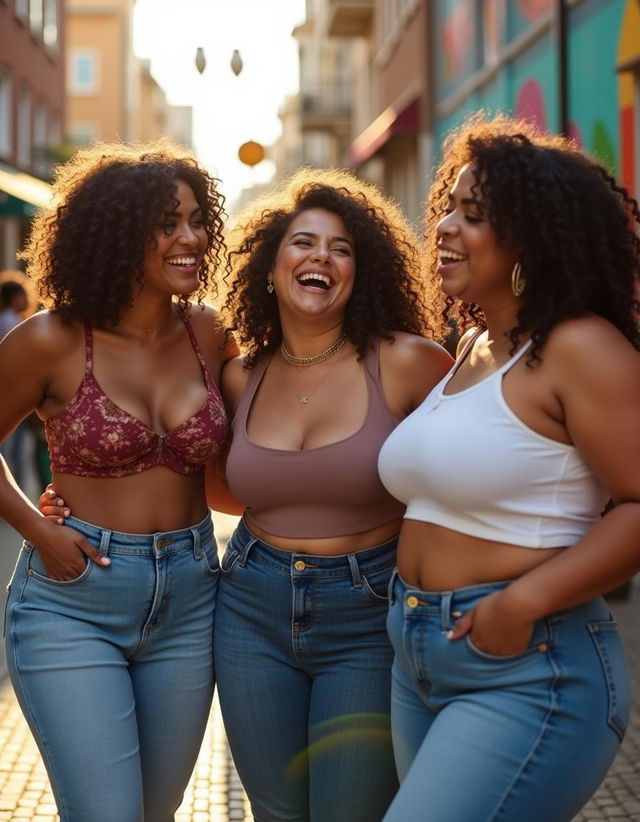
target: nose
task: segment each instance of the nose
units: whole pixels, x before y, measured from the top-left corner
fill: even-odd
[[[445,215],[440,219],[436,225],[436,232],[438,236],[451,235],[457,233],[459,229],[453,213],[453,212]]]
[[[198,236],[195,231],[191,224],[187,222],[183,225],[178,237],[179,241],[183,243],[192,246],[198,243]]]
[[[323,261],[327,259],[329,255],[329,251],[328,244],[321,241],[312,249],[311,260]]]

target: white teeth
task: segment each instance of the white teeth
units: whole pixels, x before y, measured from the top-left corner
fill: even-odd
[[[466,256],[462,254],[448,250],[440,250],[439,253],[439,257],[441,261],[446,262],[454,261],[456,262],[465,260]]]
[[[191,266],[196,264],[196,256],[182,256],[180,257],[168,258],[168,262],[173,265]]]
[[[299,282],[307,282],[311,280],[320,281],[324,283],[329,287],[331,284],[330,278],[326,275],[322,274],[318,272],[308,272],[301,275],[297,278]]]

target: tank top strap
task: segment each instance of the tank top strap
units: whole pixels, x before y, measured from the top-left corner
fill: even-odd
[[[258,358],[256,365],[250,370],[246,387],[234,416],[234,423],[241,423],[234,436],[243,435],[246,429],[246,423],[250,409],[252,405],[254,397],[271,360],[271,356],[267,354]]]
[[[517,351],[516,351],[514,355],[504,364],[495,372],[498,374],[503,374],[507,372],[524,354],[530,347],[533,341],[529,340]]]
[[[93,339],[92,328],[89,322],[85,321],[84,325],[85,347],[85,370],[93,372]]]
[[[386,398],[383,391],[380,370],[380,351],[381,339],[377,338],[370,346],[364,359],[365,371],[370,398],[369,418],[372,413],[380,412],[390,420],[392,421],[394,428],[397,423],[392,414],[387,404]]]

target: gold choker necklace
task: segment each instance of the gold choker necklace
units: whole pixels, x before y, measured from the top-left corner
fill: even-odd
[[[348,338],[344,332],[337,341],[324,351],[316,355],[309,357],[297,357],[291,354],[286,348],[282,340],[280,348],[283,359],[288,363],[295,366],[306,367],[318,364],[324,362],[338,352],[343,346]]]

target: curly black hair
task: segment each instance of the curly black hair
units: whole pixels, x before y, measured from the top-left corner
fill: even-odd
[[[640,272],[640,233],[640,214],[637,203],[603,166],[588,156],[567,138],[543,134],[533,124],[501,115],[489,119],[480,111],[447,136],[443,148],[443,158],[429,193],[426,216],[427,264],[432,271],[437,270],[436,225],[445,213],[449,191],[462,167],[470,165],[474,175],[476,193],[500,242],[519,249],[518,257],[526,283],[515,325],[507,333],[515,352],[521,334],[531,334],[532,344],[527,360],[532,365],[552,329],[562,320],[591,314],[603,316],[621,331],[636,348],[640,348],[640,337],[635,290]],[[473,325],[487,328],[480,306],[446,298],[445,316],[453,318],[461,331]]]
[[[101,143],[80,151],[67,163],[57,167],[54,184],[54,206],[36,215],[27,245],[20,256],[27,261],[27,274],[35,279],[43,303],[56,311],[64,322],[75,320],[88,321],[99,327],[114,326],[131,303],[142,283],[142,268],[145,251],[154,241],[154,230],[174,208],[177,182],[182,181],[190,186],[201,209],[209,243],[198,273],[200,285],[194,295],[200,303],[211,288],[210,277],[212,270],[221,266],[226,252],[223,235],[224,199],[217,189],[217,182],[182,148],[165,138],[149,144]],[[187,295],[180,295],[179,302],[183,310],[189,306]]]
[[[305,210],[319,208],[338,215],[353,238],[355,249],[356,275],[353,292],[347,303],[343,328],[361,359],[376,338],[393,339],[393,331],[402,331],[442,338],[446,333],[441,306],[443,302],[435,278],[431,285],[423,282],[420,257],[415,236],[397,204],[384,196],[376,187],[361,180],[346,170],[304,168],[297,172],[272,193],[255,201],[246,214],[240,216],[230,239],[230,253],[225,281],[231,281],[224,308],[232,329],[246,352],[246,367],[253,367],[259,355],[275,350],[282,337],[277,299],[266,291],[267,273],[272,269],[280,243],[292,221]]]

